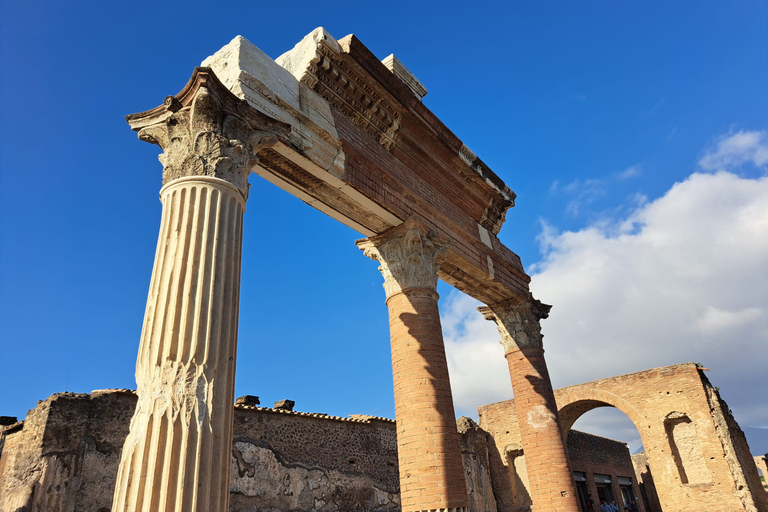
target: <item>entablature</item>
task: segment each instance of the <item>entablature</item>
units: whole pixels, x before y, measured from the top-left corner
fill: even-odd
[[[414,216],[422,218],[428,228],[454,241],[438,272],[441,279],[485,303],[496,303],[514,296],[527,295],[529,280],[518,257],[497,239],[508,209],[514,205],[515,193],[422,103],[417,81],[402,64],[386,66],[352,35],[337,41],[320,27],[304,38],[293,49],[274,60],[240,36],[205,60],[185,89],[155,109],[127,117],[132,127],[149,138],[145,124],[162,122],[191,102],[190,91],[202,80],[214,88],[230,91],[224,107],[243,113],[257,132],[269,124],[274,137],[263,139],[248,161],[252,171],[366,236],[378,235]]]

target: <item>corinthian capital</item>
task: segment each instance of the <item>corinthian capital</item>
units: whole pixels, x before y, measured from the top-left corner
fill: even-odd
[[[253,160],[259,150],[277,143],[280,138],[286,138],[290,131],[289,125],[278,121],[258,111],[229,91],[208,68],[196,68],[191,80],[179,94],[166,97],[164,104],[148,111],[125,116],[132,129],[138,132],[141,140],[159,145],[163,151],[160,160],[163,165],[163,185],[178,178],[192,176],[206,176],[220,178],[232,184],[247,198],[248,190],[248,178]]]
[[[429,231],[421,219],[417,217],[412,217],[404,223],[388,230],[380,235],[357,241],[357,245],[368,257],[377,261],[381,264],[379,268],[385,280],[384,286],[387,297],[409,289],[425,289],[436,290],[437,282],[438,259],[447,251],[447,241],[436,238],[433,232]]]
[[[529,295],[521,297],[517,297],[495,304],[478,308],[486,320],[494,321],[501,336],[501,342],[506,352],[528,348],[543,348],[543,337],[541,333],[540,320],[548,317],[551,306],[544,304]]]

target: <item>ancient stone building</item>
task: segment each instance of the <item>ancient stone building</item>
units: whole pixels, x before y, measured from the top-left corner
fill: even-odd
[[[260,407],[253,398],[239,401],[233,408],[233,434],[227,471],[230,477],[229,504],[230,512],[279,511],[401,511],[397,432],[393,420],[357,415],[346,418],[292,411],[292,403],[277,403],[274,408]],[[24,421],[5,426],[0,433],[0,512],[103,512],[110,511],[122,449],[137,402],[136,392],[125,390],[104,390],[88,394],[60,393],[38,403]],[[594,498],[609,497],[621,505],[628,496],[638,497],[641,512],[704,510],[701,504],[717,503],[715,510],[765,511],[756,489],[748,484],[758,471],[751,460],[731,460],[721,435],[738,444],[741,433],[734,421],[722,434],[713,433],[715,444],[705,437],[698,439],[713,481],[708,484],[660,483],[657,497],[652,478],[669,478],[666,466],[676,459],[670,448],[677,438],[668,436],[666,453],[630,456],[625,443],[570,430],[566,443],[574,487],[581,499],[589,492]],[[530,487],[530,475],[512,400],[480,407],[480,426],[468,418],[459,418],[456,427],[469,510],[473,512],[536,510]],[[559,400],[579,389],[586,394],[598,387],[631,404],[634,398],[619,386],[641,379],[647,386],[664,375],[695,379],[703,386],[709,384],[695,365],[677,365],[556,390]],[[670,378],[665,385],[677,408],[684,406],[700,428],[723,421],[718,411],[705,412],[707,404],[697,403],[696,396],[680,396],[693,391],[694,382],[683,383]],[[651,414],[664,419],[666,406],[661,402]],[[754,500],[744,499],[746,489]]]
[[[654,481],[661,509],[665,511],[704,510],[768,510],[768,499],[764,493],[744,435],[717,391],[708,381],[703,369],[691,362],[586,383],[556,390],[555,395],[564,433],[568,432],[579,417],[593,408],[609,406],[618,408],[632,420],[640,434],[647,457],[646,467],[651,471],[637,480],[649,484]],[[526,505],[526,493],[521,489],[529,485],[525,478],[528,463],[517,422],[510,419],[518,416],[515,399],[482,406],[478,409],[480,426],[494,439],[499,457],[491,461],[498,469],[491,474],[501,475],[506,471],[517,484],[506,490],[501,489],[505,482],[493,484],[499,499],[512,508]],[[598,484],[587,476],[586,487],[595,491]]]
[[[137,395],[109,392],[84,397],[54,396],[32,411],[24,424],[3,430],[1,511],[54,510],[217,512],[241,510],[386,510],[459,512],[502,509],[520,498],[523,488],[538,512],[578,512],[579,503],[563,436],[581,412],[599,404],[620,407],[636,422],[648,419],[655,429],[648,445],[651,459],[667,454],[669,481],[664,489],[711,508],[728,493],[728,506],[754,510],[753,477],[738,470],[747,446],[728,433],[735,425],[710,387],[702,385],[695,367],[680,392],[697,396],[695,406],[683,401],[656,417],[665,396],[618,398],[599,390],[553,393],[539,326],[551,308],[532,297],[520,258],[497,239],[508,209],[514,205],[515,193],[421,102],[426,90],[394,55],[380,61],[354,35],[337,40],[320,27],[275,61],[240,36],[196,67],[186,86],[156,107],[125,118],[141,140],[161,147],[162,178],[160,230],[136,365]],[[380,265],[390,328],[396,424],[377,419],[342,419],[233,407],[244,211],[249,195],[248,177],[253,172],[362,234],[357,246]],[[438,278],[485,304],[479,311],[499,328],[516,403],[491,421],[492,405],[482,410],[483,430],[466,422],[457,430],[438,307]],[[320,442],[303,448],[282,438],[297,431]],[[506,467],[508,436],[513,436],[519,462]],[[88,401],[83,416],[66,406],[74,399]],[[724,449],[725,465],[705,459]],[[321,469],[313,458],[327,446]],[[257,474],[272,490],[255,488]],[[683,510],[673,500],[662,503],[671,510]],[[331,450],[333,435],[346,440]],[[715,411],[706,417],[701,398]]]
[[[272,511],[365,511],[392,512],[401,510],[396,431],[393,420],[359,415],[345,418],[256,406],[236,405],[234,409],[234,433],[227,473],[231,475],[229,510],[233,512]],[[5,428],[0,435],[0,512],[104,512],[110,510],[121,452],[137,402],[136,392],[124,390],[104,390],[86,394],[60,393],[40,402],[24,421]],[[470,511],[497,511],[490,479],[486,433],[468,418],[462,418],[454,429],[460,441],[460,450]]]

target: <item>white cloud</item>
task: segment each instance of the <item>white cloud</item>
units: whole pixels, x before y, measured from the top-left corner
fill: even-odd
[[[588,205],[594,202],[598,199],[606,194],[604,186],[605,184],[603,180],[595,179],[578,180],[578,179],[566,184],[562,189],[565,193],[576,196],[570,201],[566,207],[566,211],[573,216],[578,216],[583,206]]]
[[[715,144],[707,150],[699,162],[700,167],[705,171],[733,170],[747,163],[751,163],[757,167],[765,167],[768,163],[768,131],[750,131],[742,130],[735,133],[730,133],[719,138]]]
[[[601,178],[575,179],[564,185],[559,180],[555,180],[551,185],[549,189],[549,195],[560,194],[572,196],[572,199],[566,204],[566,212],[574,217],[580,215],[585,207],[590,205],[606,195],[607,191],[611,184],[628,180],[637,177],[641,175],[641,164],[635,164],[621,171],[615,172],[607,177]]]
[[[700,362],[712,370],[709,375],[743,426],[768,426],[768,379],[765,372],[768,361],[768,177],[749,179],[725,172],[711,174],[695,173],[654,201],[638,202],[631,214],[615,222],[591,226],[575,232],[560,232],[545,224],[540,239],[545,257],[532,268],[532,291],[537,298],[554,306],[549,319],[542,322],[550,372],[555,388],[680,362]],[[448,298],[449,307],[444,311],[447,346],[457,412],[474,415],[475,406],[510,397],[509,378],[495,327],[474,311],[475,302],[463,296]]]
[[[639,163],[638,165],[634,165],[627,168],[620,172],[616,173],[615,177],[618,181],[622,181],[633,178],[641,176],[641,169]]]
[[[725,172],[712,175],[695,174],[674,186],[664,196],[637,209],[622,225],[633,225],[633,231],[614,236],[609,228],[589,227],[577,232],[548,233],[546,255],[532,276],[531,290],[541,300],[555,304],[549,319],[542,323],[553,381],[556,387],[681,362],[701,362],[712,369],[711,380],[723,389],[724,397],[747,425],[768,424],[766,399],[755,398],[755,390],[768,386],[764,370],[768,362],[768,235],[768,178],[746,179]]]
[[[484,319],[476,309],[481,303],[457,291],[453,291],[441,307],[441,317],[455,406],[458,414],[477,417],[476,410],[477,406],[511,398],[511,383],[498,332],[494,323]]]

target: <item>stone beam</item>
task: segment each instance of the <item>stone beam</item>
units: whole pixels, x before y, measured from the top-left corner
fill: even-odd
[[[514,205],[515,194],[422,103],[417,79],[400,63],[388,58],[386,66],[352,35],[338,41],[320,27],[304,38],[296,47],[273,60],[240,36],[204,61],[236,96],[245,100],[254,108],[291,126],[289,139],[260,154],[253,168],[254,172],[366,236],[378,235],[414,216],[420,216],[431,231],[454,242],[438,272],[438,277],[485,303],[495,303],[528,293],[528,279],[518,257],[497,239],[508,208]]]

